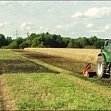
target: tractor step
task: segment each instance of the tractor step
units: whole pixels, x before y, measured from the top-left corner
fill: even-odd
[[[109,63],[107,64],[106,73],[109,73],[110,72],[110,68],[111,64]]]
[[[110,75],[110,73],[105,73],[105,75]]]
[[[108,69],[105,70],[108,71],[109,71],[109,67]]]

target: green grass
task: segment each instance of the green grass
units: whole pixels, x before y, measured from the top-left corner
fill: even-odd
[[[6,84],[10,89],[10,91],[14,100],[15,100],[16,106],[19,110],[24,109],[31,110],[35,109],[40,110],[47,110],[56,109],[61,110],[59,109],[66,110],[111,110],[111,89],[102,85],[89,81],[86,79],[79,78],[73,74],[71,73],[74,73],[60,68],[58,68],[53,66],[45,63],[36,59],[31,59],[24,57],[18,53],[9,51],[2,50],[4,53],[4,59],[2,54],[2,60],[5,59],[11,59],[16,58],[16,59],[20,57],[23,60],[29,60],[48,68],[51,70],[59,72],[61,72],[57,74],[52,72],[52,73],[45,72],[39,73],[7,73],[2,75],[5,80]],[[13,56],[10,55],[13,53]],[[8,56],[7,54],[8,51]]]
[[[11,74],[5,75],[4,76],[7,81],[8,86],[11,87],[13,94],[13,96],[16,102],[18,109],[62,109],[60,108],[65,109],[94,109],[92,110],[101,109],[111,109],[111,105],[110,107],[111,102],[111,98],[101,94],[99,92],[95,92],[95,91],[87,87],[82,86],[75,81],[76,82],[73,82],[63,78],[59,75],[40,73],[38,74],[35,73],[31,74],[14,74],[12,79],[12,75]],[[85,82],[83,81],[82,81],[83,83]],[[73,78],[75,79],[74,76]]]
[[[0,49],[0,60],[15,60],[19,58],[20,60],[21,58],[21,56],[17,53],[15,53],[9,49]]]

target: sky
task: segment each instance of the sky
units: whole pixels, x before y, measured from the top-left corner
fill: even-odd
[[[63,37],[69,37],[73,38],[82,37],[87,37],[96,36],[100,38],[111,38],[111,1],[0,1],[0,33],[4,34],[6,36],[10,36],[14,38],[16,37],[16,31],[18,34],[18,36],[26,36],[27,32],[32,33],[44,33],[48,32],[52,34],[55,34],[60,35]]]

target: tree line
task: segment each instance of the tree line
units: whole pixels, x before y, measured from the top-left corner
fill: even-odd
[[[21,49],[29,47],[33,48],[37,47],[42,48],[95,48],[97,49],[104,45],[104,39],[101,39],[95,36],[89,37],[91,38],[83,37],[79,37],[74,39],[69,37],[61,37],[61,35],[51,34],[47,32],[48,33],[35,34],[37,33],[31,33],[28,37],[24,38],[22,37],[18,37],[15,39],[14,39],[11,37],[6,37],[2,34],[0,34],[0,48],[11,49]]]

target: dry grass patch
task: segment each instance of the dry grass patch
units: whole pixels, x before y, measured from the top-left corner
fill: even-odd
[[[28,51],[32,51],[41,53],[53,56],[57,56],[67,58],[74,60],[80,61],[83,62],[81,61],[85,62],[89,62],[95,64],[97,59],[97,56],[100,51],[101,50],[95,49],[73,49],[67,48],[69,49],[65,48],[25,48],[24,50]]]
[[[0,106],[1,104],[1,109],[0,110],[17,110],[17,108],[13,97],[12,97],[10,89],[6,83],[5,78],[4,80],[3,75],[0,75],[0,92],[1,96],[0,94],[1,97],[0,102],[1,100]]]
[[[64,55],[63,53],[63,49],[53,49],[54,50],[50,49],[33,49],[35,50],[31,49],[26,50],[28,49],[24,50],[26,51],[22,51],[22,54],[27,57],[29,58],[38,59],[43,61],[49,64],[65,69],[71,71],[78,73],[80,73],[81,75],[83,68],[84,70],[85,65],[90,61],[83,60],[79,60],[82,59],[77,56],[78,58],[78,60],[74,54],[73,58],[72,59],[71,53],[72,53],[70,48],[69,50],[67,49],[68,50],[64,49],[65,50],[67,51],[64,51]],[[91,61],[89,62],[92,62],[92,68],[95,68],[95,64]],[[56,50],[60,52],[56,53]],[[67,54],[67,55],[65,54],[66,52]],[[79,56],[79,51],[78,54]],[[40,50],[42,51],[39,51]]]

